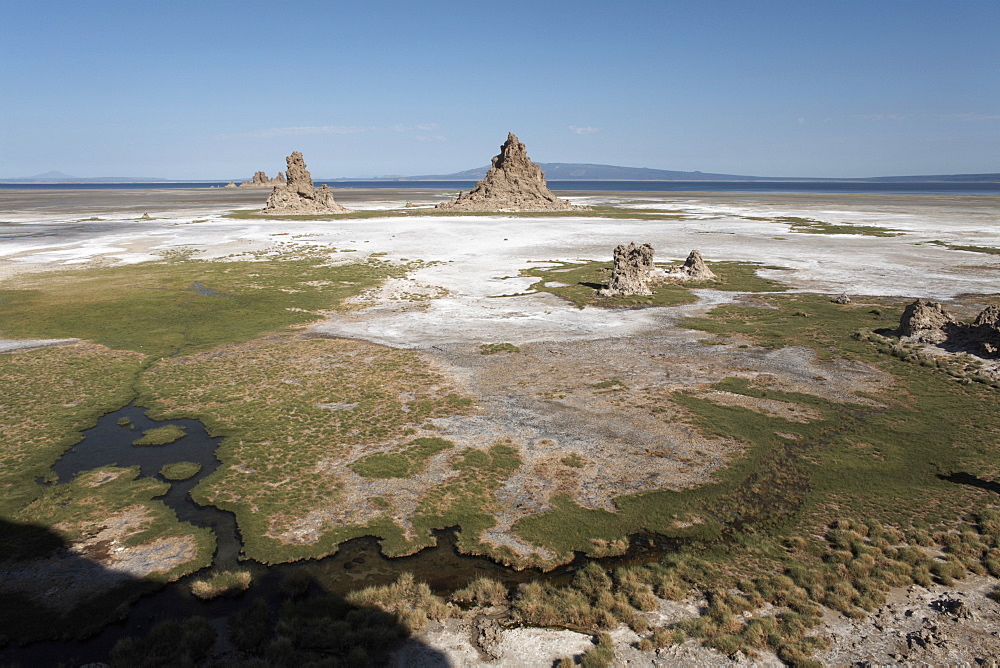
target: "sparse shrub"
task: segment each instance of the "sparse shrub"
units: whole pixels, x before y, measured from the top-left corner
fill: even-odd
[[[581,658],[581,665],[585,668],[607,668],[613,664],[615,657],[613,641],[608,633],[601,633],[598,637],[596,646],[586,651]]]
[[[228,625],[230,638],[234,645],[242,651],[252,654],[259,654],[263,652],[270,634],[270,615],[266,601],[262,598],[256,598],[252,604],[241,609],[231,616]]]

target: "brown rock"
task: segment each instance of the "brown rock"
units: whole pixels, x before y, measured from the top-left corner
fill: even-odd
[[[905,307],[898,330],[899,337],[909,337],[918,342],[939,343],[947,340],[949,336],[960,324],[952,315],[948,313],[940,303],[924,299],[919,299]]]
[[[716,276],[704,261],[699,250],[694,249],[690,253],[683,265],[674,265],[660,269],[656,269],[651,266],[651,277],[656,281],[679,281],[698,280],[717,280]]]
[[[974,327],[1000,333],[1000,305],[992,305],[985,308],[977,317],[973,323]]]
[[[296,151],[286,158],[287,168],[285,183],[274,187],[261,213],[304,214],[344,213],[350,211],[334,201],[332,190],[326,185],[316,189],[300,152]]]
[[[653,267],[653,257],[654,249],[648,243],[638,246],[634,243],[617,246],[614,250],[614,265],[608,286],[600,291],[601,296],[628,295],[647,295],[652,294],[649,288],[649,274]]]
[[[492,166],[482,180],[467,194],[460,193],[456,201],[439,204],[436,208],[466,211],[536,211],[571,210],[577,207],[555,196],[547,187],[544,175],[539,166],[528,158],[524,144],[510,132],[506,141],[500,148],[500,153],[492,159]]]
[[[691,251],[682,268],[685,274],[692,280],[713,280],[717,278],[715,274],[710,270],[700,254],[700,251],[695,249]]]
[[[986,356],[995,357],[1000,350],[1000,305],[991,305],[984,309],[977,317],[973,323],[972,330]]]
[[[231,181],[225,185],[224,188],[234,188],[239,187],[232,181]]]

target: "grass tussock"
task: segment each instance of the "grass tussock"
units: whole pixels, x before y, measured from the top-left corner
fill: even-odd
[[[465,587],[454,592],[449,598],[453,602],[478,607],[490,607],[508,605],[508,588],[498,580],[482,577],[475,580]]]
[[[195,580],[191,585],[191,593],[198,598],[205,600],[213,599],[222,596],[234,596],[240,594],[248,589],[252,581],[252,576],[250,572],[245,570],[232,570],[230,571],[217,571],[205,578]]]
[[[429,619],[437,621],[450,617],[454,609],[441,598],[434,595],[426,584],[416,581],[412,573],[402,573],[394,583],[384,586],[373,586],[352,592],[346,598],[347,602],[357,606],[370,606],[394,615],[399,624],[411,632],[418,632],[424,629]]]

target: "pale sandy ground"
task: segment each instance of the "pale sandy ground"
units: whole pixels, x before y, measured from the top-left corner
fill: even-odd
[[[259,207],[265,197],[258,191],[153,191],[0,192],[0,286],[12,286],[33,273],[100,263],[133,263],[156,259],[164,252],[187,249],[206,259],[271,248],[280,243],[310,243],[352,250],[335,256],[347,262],[377,252],[390,260],[420,260],[433,263],[362,297],[359,311],[333,316],[314,327],[319,332],[423,350],[457,375],[472,374],[476,365],[469,360],[479,343],[505,341],[536,348],[546,342],[583,344],[599,359],[603,350],[652,341],[667,348],[688,349],[706,335],[675,327],[679,316],[699,313],[734,296],[709,290],[699,291],[700,303],[672,309],[622,310],[576,309],[548,294],[502,298],[525,290],[534,279],[517,278],[518,271],[536,262],[609,259],[614,245],[631,241],[652,243],[658,261],[680,260],[697,247],[708,261],[743,260],[787,267],[789,271],[760,270],[801,290],[853,295],[925,297],[947,300],[966,293],[995,293],[1000,287],[1000,256],[949,250],[926,242],[1000,247],[1000,196],[765,195],[573,193],[569,197],[579,204],[613,204],[686,213],[686,219],[657,221],[580,218],[420,217],[330,221],[231,220],[220,217],[226,211]],[[567,631],[521,629],[505,632],[501,665],[549,665],[558,657],[583,652],[590,639]],[[615,633],[620,661],[644,665],[725,665],[729,659],[690,643],[656,653],[641,653],[628,647],[637,639],[626,629]],[[793,233],[785,223],[746,220],[746,217],[800,216],[835,223],[876,225],[904,232],[891,238]],[[377,210],[402,206],[406,200],[425,207],[443,199],[439,192],[379,191],[336,191],[337,200],[351,208]],[[485,661],[469,643],[467,629],[446,627],[430,630],[423,639],[447,654],[454,665],[477,665]],[[822,660],[835,665],[867,657],[889,662],[904,661],[865,642],[853,647],[839,641]],[[907,661],[968,662],[982,655],[969,640],[952,654],[927,654],[908,648]],[[887,634],[844,620],[830,619],[827,629],[837,635],[882,640]],[[885,615],[903,615],[907,605],[925,605],[903,597]],[[981,593],[976,600],[995,619],[995,604]],[[0,352],[19,345],[47,345],[43,342],[0,342]],[[987,636],[983,646],[1000,654],[997,636]],[[720,346],[701,347],[713,355],[731,355]],[[402,655],[399,665],[419,665],[417,657]],[[558,348],[546,348],[534,356],[558,355]],[[493,399],[499,415],[506,399]],[[137,220],[146,211],[154,221]],[[691,373],[709,377],[704,367]],[[757,664],[775,660],[758,656]]]

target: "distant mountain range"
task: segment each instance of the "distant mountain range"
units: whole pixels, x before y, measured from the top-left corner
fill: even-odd
[[[17,183],[30,184],[89,183],[147,183],[168,182],[172,180],[156,177],[93,177],[89,178],[72,176],[61,172],[52,170],[35,176],[0,179],[0,183],[11,184]]]
[[[538,163],[549,181],[571,180],[588,181],[731,181],[737,182],[768,181],[799,181],[804,182],[827,181],[851,182],[954,182],[966,183],[989,182],[1000,182],[1000,173],[981,174],[899,176],[852,178],[765,177],[701,172],[697,171],[680,171],[581,163]],[[451,174],[404,177],[385,177],[393,180],[480,180],[489,168],[485,166]]]
[[[677,181],[786,182],[953,183],[985,183],[1000,182],[1000,173],[980,174],[926,175],[849,178],[778,177],[764,177],[691,171],[679,171],[583,163],[539,163],[549,181]],[[153,177],[96,177],[86,178],[76,177],[56,171],[51,171],[28,177],[0,179],[0,183],[9,184],[112,183],[168,183],[214,181],[202,179],[198,180],[168,179]],[[449,174],[363,178],[314,179],[321,182],[335,181],[477,181],[484,177],[489,167],[485,166]],[[231,179],[219,179],[216,181],[227,181]]]

